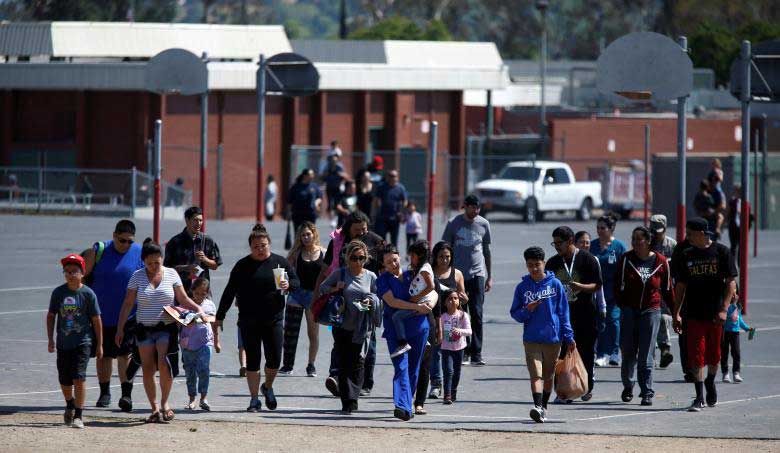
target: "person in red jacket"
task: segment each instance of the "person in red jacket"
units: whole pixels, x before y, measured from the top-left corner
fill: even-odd
[[[663,255],[650,251],[651,233],[648,228],[641,226],[634,229],[632,233],[632,250],[623,254],[619,260],[614,291],[617,303],[621,310],[620,342],[622,353],[621,376],[624,388],[621,397],[622,401],[629,402],[633,399],[634,373],[636,367],[642,406],[650,406],[655,393],[653,388],[654,344],[660,324],[662,300],[671,308],[675,306],[674,294],[669,263]]]

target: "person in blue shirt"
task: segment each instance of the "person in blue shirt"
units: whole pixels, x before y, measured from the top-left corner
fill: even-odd
[[[96,407],[108,407],[111,401],[110,381],[113,370],[113,360],[116,359],[122,395],[117,405],[125,412],[132,412],[132,397],[133,381],[127,377],[131,348],[127,341],[119,347],[113,342],[116,335],[119,316],[129,281],[135,271],[144,267],[141,257],[141,246],[134,242],[136,227],[132,221],[123,219],[116,224],[112,240],[96,243],[84,253],[86,272],[90,281],[89,285],[97,297],[101,313],[103,346],[104,357],[96,359],[97,376],[100,388],[100,394]],[[129,316],[134,319],[134,312]]]
[[[512,318],[524,325],[523,340],[534,405],[530,412],[531,418],[538,423],[546,422],[546,410],[553,387],[556,361],[559,357],[562,341],[566,342],[569,352],[576,348],[573,331],[570,323],[568,302],[563,285],[551,271],[545,271],[545,252],[539,247],[531,247],[523,252],[529,274],[525,275],[515,289],[513,302],[510,311]]]
[[[376,190],[374,201],[377,214],[375,221],[375,232],[386,241],[388,232],[390,235],[390,243],[397,247],[399,230],[402,217],[408,202],[408,196],[404,185],[399,182],[399,175],[396,170],[392,170],[387,173],[385,182],[379,186]]]
[[[294,184],[289,188],[288,197],[289,211],[295,232],[306,221],[316,224],[323,196],[319,186],[313,182],[315,175],[312,169],[306,167],[297,177]]]
[[[722,381],[725,383],[731,383],[732,381],[729,375],[728,358],[730,349],[733,362],[733,383],[739,383],[743,382],[740,372],[741,353],[740,352],[740,330],[750,332],[749,339],[752,339],[756,330],[744,322],[741,312],[741,305],[732,300],[727,310],[726,320],[724,324],[724,331],[721,342],[721,368],[723,376]]]
[[[620,354],[619,344],[620,334],[620,309],[617,304],[614,294],[614,279],[617,272],[617,264],[619,259],[627,250],[626,244],[614,237],[617,220],[614,216],[608,214],[599,218],[597,222],[597,238],[591,242],[590,252],[598,259],[601,269],[603,284],[603,293],[606,304],[605,328],[598,335],[596,357],[595,366],[618,366]]]

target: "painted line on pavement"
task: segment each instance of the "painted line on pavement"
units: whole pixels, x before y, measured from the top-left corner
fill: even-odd
[[[48,310],[22,310],[18,311],[0,312],[0,315],[11,315],[18,314],[37,313],[48,312]]]
[[[0,289],[0,293],[8,292],[27,291],[37,290],[52,289],[56,288],[56,286],[39,286],[35,287],[22,287],[8,288],[4,288]]]

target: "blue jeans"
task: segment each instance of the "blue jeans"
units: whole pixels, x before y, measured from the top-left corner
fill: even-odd
[[[621,309],[616,305],[615,301],[608,301],[606,309],[606,319],[604,322],[604,330],[599,333],[597,345],[597,357],[617,355],[620,351],[620,347],[621,313]]]
[[[484,277],[473,277],[472,279],[465,281],[465,289],[469,298],[467,306],[472,328],[472,334],[468,339],[468,345],[465,353],[471,357],[472,361],[481,360],[482,356],[483,330],[483,308],[486,278]]]
[[[393,399],[395,407],[406,411],[410,414],[414,413],[412,406],[420,367],[428,338],[429,329],[427,327],[406,340],[411,347],[408,352],[392,359],[392,363],[394,368],[393,387]],[[389,329],[386,329],[385,334],[389,352],[395,351],[398,347],[398,342],[393,334],[389,334]]]
[[[186,376],[186,382],[189,396],[194,397],[198,393],[204,395],[208,393],[211,351],[210,346],[206,345],[195,351],[182,349],[182,358]]]
[[[406,335],[404,323],[405,320],[419,315],[417,311],[403,309],[399,309],[394,313],[392,315],[392,320],[396,335],[397,340],[399,343],[406,342]],[[393,351],[389,351],[392,353]]]
[[[455,351],[441,350],[444,380],[443,380],[444,396],[451,396],[456,393],[460,378],[464,350]]]
[[[441,344],[432,345],[431,350],[430,378],[430,382],[432,387],[442,387],[442,363]]]
[[[660,324],[661,314],[660,309],[648,309],[641,311],[632,308],[624,307],[621,314],[621,343],[622,353],[621,376],[624,388],[633,388],[634,369],[636,368],[639,386],[641,391],[640,396],[653,397],[655,393],[653,389],[654,346]]]

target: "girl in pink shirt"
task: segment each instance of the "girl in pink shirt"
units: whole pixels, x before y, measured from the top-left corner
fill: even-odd
[[[460,309],[460,300],[456,290],[448,289],[441,294],[445,304],[446,312],[442,313],[440,321],[442,327],[441,349],[443,372],[444,404],[448,405],[456,401],[457,387],[460,379],[461,367],[466,346],[466,337],[472,334],[469,315]]]

